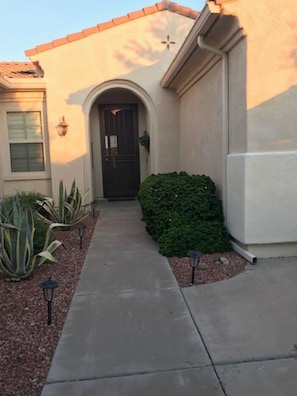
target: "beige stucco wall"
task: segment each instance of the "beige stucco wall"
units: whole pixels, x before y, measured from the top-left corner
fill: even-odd
[[[180,98],[180,123],[181,127],[180,138],[180,169],[191,174],[204,174],[210,176],[216,184],[218,188],[218,195],[221,196],[222,176],[222,97],[221,93],[222,85],[220,67],[219,62],[189,90]]]
[[[254,3],[241,0],[225,5],[225,12],[237,15],[247,37],[246,60],[246,119],[242,118],[243,126],[246,122],[246,142],[240,138],[242,129],[240,125],[232,131],[239,130],[239,140],[230,146],[232,154],[228,156],[228,224],[231,234],[250,251],[260,257],[291,255],[297,254],[297,228],[295,218],[296,209],[297,179],[296,174],[297,142],[296,135],[297,115],[296,111],[297,95],[296,85],[297,79],[297,69],[296,54],[297,50],[296,35],[297,26],[294,15],[297,11],[297,2],[290,2],[289,6],[278,0],[266,0]],[[231,114],[236,114],[236,106],[231,106]],[[241,64],[242,57],[237,62]],[[230,73],[232,83],[233,73]]]
[[[238,0],[232,3],[225,3],[223,12],[237,15],[247,37],[248,42],[246,59],[247,91],[246,95],[247,107],[247,129],[248,152],[280,151],[297,150],[297,143],[295,128],[296,121],[295,114],[295,107],[297,75],[297,47],[296,40],[297,28],[296,19],[297,3],[293,1],[285,4],[280,0],[261,0],[261,2],[251,2],[244,0]],[[260,17],[265,14],[265,18]]]
[[[174,170],[178,165],[178,135],[179,131],[178,102],[175,95],[162,89],[159,82],[162,75],[170,63],[193,23],[192,19],[167,11],[163,11],[122,24],[87,37],[40,53],[31,57],[31,61],[38,61],[44,72],[47,85],[47,99],[52,175],[54,195],[56,194],[59,180],[64,179],[66,184],[70,184],[74,177],[81,189],[90,190],[90,199],[92,199],[93,187],[91,176],[89,121],[89,115],[96,98],[91,95],[103,84],[117,80],[126,81],[127,85],[132,84],[135,92],[137,87],[149,97],[155,113],[148,115],[155,118],[148,122],[152,141],[151,170],[155,172]],[[61,138],[57,133],[56,127],[63,115],[69,125],[69,134]],[[168,50],[162,42],[168,36],[177,43]],[[92,123],[96,122],[93,114]]]
[[[50,158],[48,146],[47,113],[46,114],[45,90],[35,90],[32,87],[32,90],[17,91],[8,89],[0,91],[0,116],[1,134],[0,157],[0,196],[12,195],[19,191],[34,191],[39,192],[47,196],[51,196],[52,192],[51,187]],[[32,172],[28,173],[18,172],[11,172],[10,165],[9,145],[7,123],[7,111],[40,111],[42,116],[45,154],[45,172]]]
[[[279,0],[264,0],[257,2],[246,0],[209,2],[194,26],[194,32],[186,44],[193,50],[188,52],[188,61],[178,55],[178,61],[174,62],[163,80],[164,86],[175,89],[180,98],[181,142],[181,168],[191,173],[204,173],[212,177],[217,185],[219,194],[223,199],[225,217],[227,228],[237,244],[253,255],[267,257],[297,254],[296,196],[297,192],[296,159],[297,92],[296,88],[297,72],[296,14],[297,2],[286,4]],[[223,119],[222,106],[224,102],[222,64],[221,57],[197,47],[197,36],[203,34],[203,41],[210,46],[227,53],[228,61],[227,140],[223,139]],[[223,141],[227,145],[224,151]]]
[[[247,123],[246,84],[247,84],[246,71],[247,38],[243,37],[228,53],[229,73],[229,150],[228,148],[229,153],[245,153],[247,150]]]

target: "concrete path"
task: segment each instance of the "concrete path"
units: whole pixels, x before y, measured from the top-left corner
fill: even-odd
[[[296,260],[263,261],[255,266],[249,266],[245,272],[232,279],[214,284],[180,289],[177,284],[166,259],[158,254],[158,247],[146,233],[137,201],[123,202],[104,202],[98,204],[101,212],[86,260],[43,391],[42,396],[186,396],[246,396],[270,396],[297,395],[297,316],[296,312],[297,292],[297,267]]]

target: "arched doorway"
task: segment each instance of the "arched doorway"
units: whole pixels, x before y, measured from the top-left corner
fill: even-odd
[[[84,110],[89,113],[89,126],[90,159],[92,183],[93,199],[107,198],[114,199],[136,197],[140,183],[151,173],[151,154],[149,155],[145,148],[139,145],[139,138],[146,130],[152,137],[153,129],[152,116],[155,112],[147,94],[139,87],[127,82],[119,81],[106,83],[102,86],[97,88],[89,97]]]

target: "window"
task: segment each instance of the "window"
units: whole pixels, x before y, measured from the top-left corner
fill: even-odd
[[[27,112],[7,112],[8,132],[9,146],[10,150],[11,170],[13,172],[36,172],[45,170],[43,136],[41,118],[41,112],[37,111],[31,111]]]

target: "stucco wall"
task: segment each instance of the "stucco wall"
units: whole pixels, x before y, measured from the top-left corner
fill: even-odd
[[[204,174],[210,176],[217,186],[219,195],[221,195],[222,177],[222,100],[221,90],[222,88],[221,73],[220,71],[221,67],[220,61],[188,91],[180,98],[180,123],[181,127],[180,142],[180,169],[191,174]]]
[[[226,224],[234,240],[245,249],[259,257],[265,257],[297,254],[297,229],[295,220],[297,187],[296,167],[297,149],[296,129],[297,121],[296,105],[297,101],[297,44],[296,40],[297,28],[296,18],[297,2],[284,3],[279,0],[263,0],[256,2],[245,0],[222,1],[208,3],[194,26],[194,30],[186,42],[188,50],[186,59],[179,55],[163,79],[164,86],[175,89],[180,96],[181,108],[181,168],[192,173],[205,173],[213,178],[222,194]],[[220,139],[223,130],[221,105],[222,101],[222,63],[219,56],[213,54],[209,49],[197,48],[197,36],[203,37],[202,43],[228,54],[228,112],[227,141]],[[226,165],[225,181],[220,175]],[[223,151],[222,141],[227,143],[227,150]]]
[[[228,172],[228,210],[229,230],[232,235],[251,252],[262,257],[270,257],[274,255],[297,255],[297,228],[296,224],[297,202],[295,195],[297,180],[296,170],[297,166],[297,152],[268,152],[264,154],[260,153],[234,154],[228,156],[227,164]]]
[[[246,138],[247,150],[241,150],[251,152],[288,151],[297,150],[296,127],[296,106],[297,92],[296,88],[297,80],[297,44],[296,40],[297,26],[295,15],[297,11],[297,2],[293,1],[285,3],[279,0],[262,0],[258,2],[253,2],[242,0],[237,0],[233,2],[223,2],[222,11],[226,15],[231,14],[237,17],[246,37],[246,53],[242,52],[237,58],[236,66],[246,72],[242,76],[246,81],[246,107],[247,111],[246,120],[247,129]],[[235,82],[240,85],[241,81],[237,78],[238,74],[235,69],[230,68],[231,84]]]
[[[89,113],[85,114],[82,109],[86,100],[97,87],[104,83],[118,79],[125,80],[141,87],[151,99],[155,109],[155,121],[150,123],[155,129],[150,131],[153,146],[156,150],[152,166],[154,172],[170,170],[177,165],[179,124],[176,98],[169,92],[163,92],[159,82],[162,75],[169,65],[193,23],[192,19],[167,11],[163,11],[122,24],[87,37],[32,56],[31,60],[39,62],[44,71],[47,85],[47,100],[53,186],[55,194],[59,179],[65,179],[70,183],[74,176],[81,189],[92,189],[90,163],[90,147],[89,132],[86,128]],[[69,133],[63,138],[57,135],[56,127],[63,115],[69,125]],[[161,41],[166,40],[168,34],[176,44],[170,46],[169,51]]]
[[[258,2],[236,1],[225,5],[224,12],[236,14],[246,35],[246,54],[242,53],[235,65],[243,65],[242,60],[246,57],[246,118],[242,117],[242,124],[246,126],[246,142],[241,138],[242,126],[234,121],[230,125],[230,154],[227,159],[228,167],[228,201],[228,226],[232,236],[253,253],[262,257],[297,254],[297,230],[295,218],[296,208],[297,181],[296,174],[297,142],[296,135],[297,115],[296,111],[297,95],[296,85],[297,79],[297,66],[296,57],[297,49],[296,36],[297,26],[295,19],[297,3],[291,1],[289,6],[277,0],[264,1]],[[230,85],[239,74],[230,68]],[[230,106],[231,118],[236,114],[236,106]],[[239,138],[234,138],[237,129]],[[265,18],[259,17],[265,14]]]
[[[247,38],[245,37],[234,47],[228,52],[229,72],[229,147],[229,153],[243,153],[247,151],[247,133],[246,88],[247,81],[246,76],[246,66]]]

